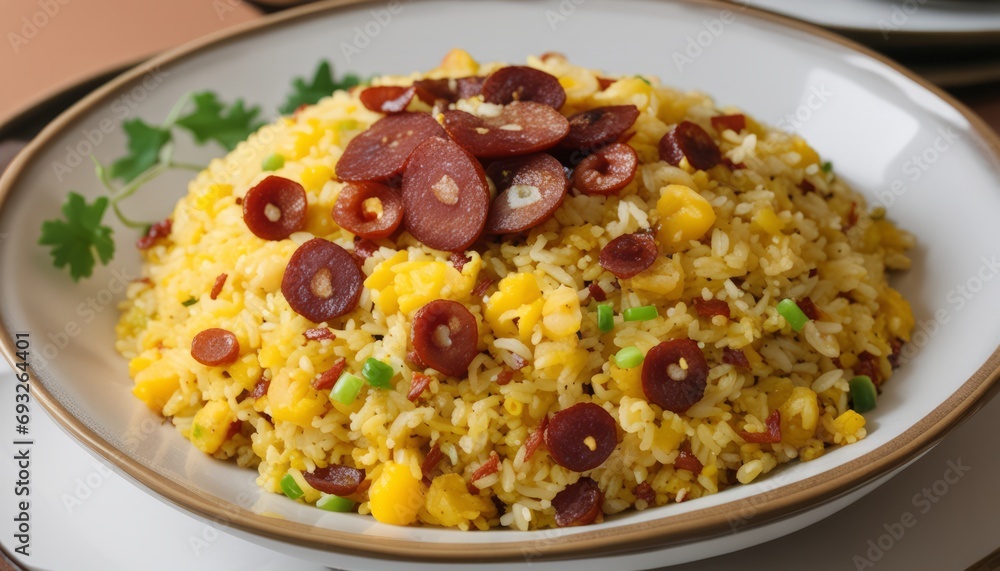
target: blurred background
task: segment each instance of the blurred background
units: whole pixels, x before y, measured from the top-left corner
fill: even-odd
[[[5,46],[0,49],[0,68],[8,79],[0,93],[0,138],[27,138],[66,106],[123,69],[150,56],[206,34],[250,22],[305,0],[169,0],[3,0],[0,20]],[[845,0],[830,2],[799,0],[735,0],[734,4],[754,6],[822,25],[884,53],[945,88],[983,115],[994,128],[1000,127],[1000,2],[989,0]]]

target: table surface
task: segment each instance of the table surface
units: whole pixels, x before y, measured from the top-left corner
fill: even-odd
[[[860,501],[833,516],[786,537],[739,552],[673,568],[689,571],[734,568],[801,568],[803,561],[814,571],[870,568],[892,570],[970,568],[1000,546],[1000,493],[996,493],[995,474],[1000,473],[1000,449],[982,436],[1000,434],[1000,399],[995,399],[917,462]],[[48,416],[37,410],[32,414],[32,556],[15,558],[29,569],[126,569],[163,570],[228,570],[245,569],[301,571],[323,568],[282,555],[199,522],[151,496],[108,469],[62,431]],[[260,17],[259,11],[236,0],[172,0],[168,2],[121,0],[89,0],[85,4],[66,0],[3,0],[0,27],[11,46],[0,50],[0,67],[17,79],[0,89],[0,126],[29,107],[75,83],[211,31]],[[994,85],[955,93],[996,128],[1000,128],[1000,90]],[[13,490],[14,450],[7,426],[0,427],[0,490]],[[0,410],[12,410],[14,401],[13,378],[4,370],[0,375]],[[6,517],[0,525],[0,545],[12,551],[12,525]],[[161,26],[137,26],[139,21],[157,21]],[[996,562],[980,569],[1000,568]],[[11,39],[10,32],[25,40]]]

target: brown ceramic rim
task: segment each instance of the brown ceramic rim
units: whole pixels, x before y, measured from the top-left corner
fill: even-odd
[[[574,559],[656,549],[733,534],[732,516],[751,513],[741,531],[785,519],[845,495],[903,465],[934,444],[987,401],[1000,373],[1000,346],[982,366],[943,403],[895,439],[875,450],[826,473],[748,498],[698,510],[661,519],[613,528],[599,528],[554,538],[539,532],[539,540],[483,544],[472,531],[459,543],[428,543],[379,537],[364,541],[363,536],[260,515],[180,485],[122,453],[66,411],[33,375],[33,398],[69,433],[134,480],[171,503],[197,515],[249,533],[308,548],[363,557],[428,562],[487,562]],[[20,175],[51,138],[70,125],[108,95],[155,68],[185,59],[204,50],[275,26],[288,25],[309,16],[367,2],[360,0],[330,0],[300,7],[199,39],[167,52],[135,68],[92,93],[56,119],[14,160],[0,182],[0,209]],[[809,24],[759,10],[738,7],[716,0],[687,0],[691,3],[716,9],[744,11],[763,21],[790,28],[837,43],[889,66],[960,111],[996,162],[1000,163],[1000,140],[981,119],[955,99],[893,62],[853,42]],[[0,319],[0,348],[9,362],[14,363],[15,342]]]

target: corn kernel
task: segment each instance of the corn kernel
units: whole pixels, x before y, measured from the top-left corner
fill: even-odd
[[[542,320],[543,332],[552,339],[574,335],[581,327],[582,314],[578,296],[575,290],[566,286],[561,286],[546,296],[542,309]]]
[[[593,94],[593,100],[601,105],[634,105],[641,111],[646,110],[651,102],[653,90],[651,86],[643,80],[636,77],[619,79],[602,91]]]
[[[195,207],[201,210],[211,212],[220,199],[226,196],[231,195],[233,187],[228,184],[211,184],[206,190],[195,198]]]
[[[491,517],[496,514],[496,509],[492,502],[487,498],[471,494],[464,479],[460,474],[451,473],[436,477],[427,492],[424,504],[424,512],[429,523],[433,523],[449,527],[460,527],[467,528],[469,522],[480,517]]]
[[[804,448],[801,449],[799,453],[799,458],[804,462],[814,460],[822,456],[826,451],[824,443],[820,440],[816,438],[812,438],[807,443]]]
[[[237,362],[230,366],[226,369],[234,381],[245,389],[249,390],[253,389],[262,372],[255,353],[250,353],[240,358]]]
[[[788,400],[794,388],[794,384],[789,379],[780,377],[771,376],[758,381],[757,388],[767,395],[768,405],[768,410],[773,410],[779,407]],[[748,356],[749,361],[749,351],[744,351]]]
[[[819,163],[819,154],[807,144],[804,139],[797,135],[793,137],[793,150],[800,155],[800,160],[796,166],[799,168],[804,168],[809,165]]]
[[[511,398],[507,398],[504,402],[504,408],[510,415],[515,417],[520,416],[523,411],[523,404],[521,401]]]
[[[886,286],[879,299],[880,307],[888,317],[887,322],[889,330],[895,337],[899,337],[905,341],[909,341],[915,322],[911,306],[908,301],[904,299],[898,291],[890,287]]]
[[[303,170],[301,177],[303,187],[308,191],[318,192],[328,181],[332,180],[333,172],[328,166],[321,165],[308,167]]]
[[[373,517],[380,522],[395,525],[409,525],[416,521],[418,512],[424,503],[425,492],[422,482],[412,474],[410,467],[392,462],[387,462],[382,467],[381,473],[372,485],[369,491],[369,504]]]
[[[646,398],[641,385],[641,367],[636,367],[628,369],[621,368],[613,364],[610,368],[610,374],[618,389],[626,396],[642,399]]]
[[[787,399],[779,408],[781,419],[781,433],[783,442],[797,448],[805,446],[814,436],[818,425],[819,415],[818,399],[816,393],[805,387],[795,387]]]
[[[267,396],[272,409],[271,416],[276,421],[285,421],[304,427],[310,427],[313,418],[324,415],[329,404],[329,398],[312,388],[304,373],[301,378],[294,378],[290,375],[285,373],[279,373],[271,382],[268,388]]]
[[[189,436],[192,443],[200,450],[208,454],[212,454],[216,452],[226,439],[230,426],[235,419],[235,414],[230,408],[227,400],[213,400],[206,403],[194,416]]]
[[[864,428],[866,424],[865,417],[853,410],[849,409],[833,420],[835,429],[838,433],[844,436],[855,436],[859,430]]]
[[[158,413],[161,413],[165,404],[180,387],[180,380],[175,374],[174,376],[154,377],[140,381],[138,378],[136,384],[132,390],[133,394],[148,406],[152,410]]]
[[[590,71],[580,68],[570,67],[568,65],[566,70],[560,70],[559,74],[559,83],[563,87],[567,97],[567,102],[572,103],[582,102],[593,95],[598,92],[599,86],[597,79]]]
[[[155,349],[145,351],[139,355],[133,358],[129,362],[129,373],[130,377],[135,378],[139,372],[149,367],[153,362],[159,358],[159,351]]]
[[[310,154],[313,149],[328,131],[324,127],[322,123],[317,119],[314,118],[307,121],[308,129],[296,135],[292,152],[288,153],[282,153],[289,155],[291,160],[298,160]]]
[[[879,228],[881,237],[881,244],[888,247],[903,250],[908,249],[911,245],[912,240],[908,234],[898,229],[891,221],[882,219],[876,221],[873,225]]]
[[[655,206],[660,217],[659,242],[675,252],[688,242],[702,237],[714,224],[716,216],[711,204],[697,192],[684,185],[671,184],[661,189],[661,196]]]
[[[400,263],[405,262],[408,258],[408,252],[403,250],[396,253],[376,266],[374,270],[364,283],[365,287],[375,290],[380,290],[384,289],[391,284],[394,278],[395,274],[393,267]]]
[[[785,226],[785,222],[778,217],[772,208],[766,207],[757,212],[752,218],[751,225],[771,235],[779,235]]]
[[[519,336],[524,343],[530,340],[533,328],[542,316],[544,302],[541,298],[541,291],[536,277],[529,273],[515,273],[503,278],[498,285],[498,291],[491,296],[487,302],[484,314],[485,319],[497,337],[506,337]]]
[[[653,439],[654,446],[664,451],[669,452],[677,450],[685,438],[684,422],[677,416],[669,412],[665,412],[660,427],[656,428]]]
[[[667,300],[681,299],[683,293],[685,273],[678,253],[671,257],[657,257],[652,266],[643,272],[626,281],[630,289],[641,290],[661,296]]]
[[[699,475],[705,477],[709,478],[710,481],[717,485],[718,467],[714,464],[710,463],[710,464],[703,466],[703,467]]]
[[[458,300],[468,296],[475,285],[482,262],[478,254],[473,253],[461,273],[448,263],[437,261],[407,261],[407,251],[400,251],[377,266],[370,276],[366,279],[364,285],[379,293],[374,297],[376,306],[386,314],[393,314],[400,310],[408,316],[431,301],[438,298]]]
[[[478,63],[467,51],[457,48],[449,51],[442,60],[440,68],[445,71],[455,75],[456,77],[473,75],[477,74],[479,67]]]

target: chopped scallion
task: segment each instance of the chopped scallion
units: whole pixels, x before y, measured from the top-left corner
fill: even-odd
[[[801,331],[809,320],[809,319],[793,299],[785,299],[777,304],[777,311],[787,321],[794,331],[798,332]]]
[[[869,376],[859,375],[849,381],[849,390],[852,402],[852,409],[859,413],[868,412],[876,407],[877,393],[876,387]]]
[[[301,498],[304,494],[301,488],[290,473],[288,473],[280,480],[280,488],[285,495],[293,500]]]
[[[597,306],[597,321],[600,331],[605,332],[609,332],[614,329],[614,312],[612,306],[609,304],[601,304]]]
[[[614,357],[617,367],[625,369],[634,368],[642,363],[644,359],[643,353],[636,346],[631,346],[621,349]]]
[[[330,399],[346,405],[352,404],[359,394],[364,383],[362,379],[348,372],[343,372],[330,391]]]
[[[372,387],[383,389],[391,388],[391,380],[394,374],[393,368],[387,364],[374,358],[368,358],[365,362],[362,369],[362,375]]]
[[[284,167],[285,160],[283,156],[279,154],[271,154],[262,161],[262,170],[267,171],[274,171]]]
[[[317,501],[316,506],[321,509],[334,512],[349,512],[353,510],[355,502],[346,498],[330,494],[323,494],[323,496]]]
[[[653,319],[658,316],[658,311],[654,305],[647,305],[649,306],[644,306],[628,308],[623,311],[623,316],[625,321],[644,321]]]

